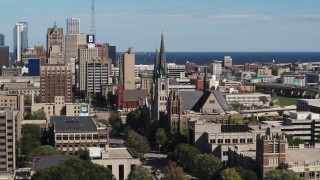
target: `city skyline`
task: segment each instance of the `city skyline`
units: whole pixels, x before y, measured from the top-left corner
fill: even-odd
[[[157,45],[159,49],[158,39],[163,29],[168,52],[213,52],[222,51],[226,52],[293,51],[320,51],[320,37],[317,32],[320,27],[320,20],[319,1],[313,0],[306,3],[296,0],[286,0],[279,2],[275,0],[259,2],[251,0],[245,0],[240,2],[230,1],[215,1],[203,0],[201,3],[189,0],[183,2],[166,0],[153,2],[142,0],[131,2],[111,2],[95,0],[97,42],[115,44],[118,51],[126,51],[131,44],[137,52],[154,51]],[[29,23],[29,46],[31,47],[38,42],[45,45],[46,40],[46,29],[51,27],[55,21],[58,27],[63,27],[66,35],[66,19],[73,17],[81,20],[81,33],[90,34],[91,1],[64,1],[58,0],[48,6],[48,2],[32,0],[27,1],[11,0],[3,0],[1,3],[0,12],[7,15],[2,21],[1,33],[5,35],[7,45],[11,46],[9,51],[13,52],[13,39],[12,28],[16,23],[21,21]]]

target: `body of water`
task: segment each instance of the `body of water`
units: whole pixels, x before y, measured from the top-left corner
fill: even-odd
[[[320,52],[167,52],[167,63],[185,64],[186,61],[193,62],[199,65],[206,64],[210,63],[213,60],[223,60],[224,56],[231,56],[233,60],[233,64],[242,64],[246,63],[259,62],[272,63],[273,59],[274,59],[276,63],[286,63],[299,62],[297,61],[304,62],[320,62]],[[145,53],[137,52],[136,55],[136,64],[154,64],[154,58],[155,52],[149,52]]]

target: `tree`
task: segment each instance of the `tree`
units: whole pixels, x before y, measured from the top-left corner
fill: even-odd
[[[80,159],[74,158],[70,158],[70,159],[61,163],[57,166],[38,170],[32,177],[33,180],[53,180],[57,179],[68,180],[90,180],[101,179],[112,180],[113,178],[112,172],[107,168],[101,165],[95,164],[89,161],[85,161]]]
[[[188,179],[182,168],[179,166],[174,162],[173,161],[169,161],[165,171],[165,178],[163,179],[168,180],[186,180]]]
[[[39,126],[30,124],[27,124],[22,126],[22,132],[21,130],[22,135],[21,144],[21,150],[22,154],[27,155],[35,148],[39,146],[41,144],[42,132]]]
[[[40,103],[41,101],[40,96],[36,95],[34,97],[34,102],[36,103]]]
[[[40,156],[57,155],[61,154],[61,152],[56,149],[56,148],[49,145],[41,145],[35,148],[30,152],[28,156],[28,160],[31,161],[33,157]]]
[[[220,173],[221,177],[221,180],[242,180],[242,179],[238,172],[233,168],[227,168]]]
[[[121,119],[116,116],[115,113],[112,113],[109,117],[108,122],[111,126],[113,131],[116,132],[121,132],[123,129]]]
[[[299,174],[291,170],[279,170],[275,169],[277,170],[273,170],[269,172],[265,178],[265,180],[275,180],[284,179],[297,180],[301,180],[305,178],[299,177]]]
[[[215,86],[211,86],[210,90],[211,89],[212,90],[216,90],[216,87]]]
[[[231,109],[233,109],[237,111],[243,110],[247,108],[246,107],[244,104],[238,102],[234,102],[229,105],[233,108]]]
[[[199,154],[197,155],[196,155],[192,162],[192,174],[198,178],[201,179],[215,179],[218,177],[218,173],[222,167],[221,162],[218,158],[211,154]]]
[[[155,133],[156,142],[159,148],[159,150],[160,152],[160,148],[163,147],[163,146],[165,143],[167,139],[165,130],[162,128],[158,128],[156,134]]]
[[[33,120],[47,120],[47,118],[46,114],[43,109],[39,109],[39,110],[32,112],[31,117],[28,119]]]
[[[26,106],[30,106],[32,104],[31,100],[31,96],[29,95],[25,95],[24,100],[24,105]]]
[[[169,153],[169,158],[173,160],[179,164],[184,170],[188,171],[195,167],[192,166],[193,158],[196,157],[199,153],[200,155],[200,151],[194,147],[188,144],[179,144],[172,153]]]
[[[143,120],[142,115],[141,109],[137,109],[133,111],[130,111],[127,115],[127,125],[134,129],[136,132],[141,133],[142,131]]]
[[[177,146],[183,143],[187,143],[187,137],[179,133],[174,133],[176,134],[170,134],[168,135],[167,140],[165,144],[165,148],[167,152],[173,152]]]
[[[138,166],[134,166],[133,171],[132,169],[128,177],[128,180],[155,180],[154,176],[152,175],[150,171],[141,165],[136,165]]]
[[[291,146],[299,146],[297,145],[302,144],[305,142],[299,138],[294,138],[294,136],[293,135],[285,134],[285,136],[290,147]]]
[[[239,174],[243,180],[259,180],[259,178],[255,172],[251,170],[245,169],[240,166],[236,167],[235,168],[235,169]]]
[[[259,100],[263,102],[263,104],[265,104],[269,101],[267,97],[265,96],[261,96],[260,95]]]
[[[132,148],[137,152],[142,155],[143,155],[150,151],[149,147],[149,143],[147,139],[147,138],[142,136],[130,129],[129,129],[126,136],[126,145]]]

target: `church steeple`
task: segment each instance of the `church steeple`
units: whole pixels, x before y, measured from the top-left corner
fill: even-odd
[[[160,75],[168,76],[167,75],[167,67],[166,56],[164,42],[163,38],[163,34],[162,32],[161,39],[160,51],[160,55],[159,59],[160,61],[159,65],[161,65],[157,68],[159,68]]]
[[[159,65],[158,52],[156,51],[158,51],[156,48],[155,57],[154,67],[153,80],[155,84],[156,78],[158,78],[158,69]]]

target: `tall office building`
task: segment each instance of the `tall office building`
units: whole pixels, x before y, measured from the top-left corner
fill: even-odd
[[[43,46],[43,45],[38,44],[33,47],[35,48],[27,48],[25,52],[22,53],[22,61],[24,65],[28,64],[29,59],[31,59],[38,58],[44,61],[45,61],[46,57],[46,52],[44,47]]]
[[[209,67],[209,71],[212,75],[216,75],[217,79],[218,78],[221,76],[222,72],[222,61],[215,60],[211,63],[210,63]]]
[[[13,42],[14,49],[15,59],[17,62],[21,62],[22,52],[24,52],[24,50],[28,48],[28,23],[26,22],[20,22],[16,24],[13,31],[13,35],[14,43]]]
[[[112,60],[112,64],[115,65],[116,65],[116,59],[117,61],[116,57],[117,59],[116,54],[116,46],[114,45],[109,45],[109,58]]]
[[[1,34],[0,32],[0,46],[4,46],[5,44],[5,38],[4,34]]]
[[[87,95],[86,88],[86,79],[87,74],[86,70],[87,62],[91,61],[93,59],[100,59],[107,60],[109,57],[108,44],[99,44],[89,43],[86,45],[79,45],[78,56],[78,61],[79,67],[76,74],[77,74],[76,83],[76,87],[79,87],[79,89],[82,94],[83,95]],[[111,75],[111,66],[109,66],[109,71],[108,71]],[[135,69],[131,67],[133,70]],[[91,35],[86,35],[89,36]]]
[[[58,28],[56,24],[55,22],[53,28],[48,28],[47,33],[47,57],[49,58],[49,62],[52,64],[64,64],[65,62],[64,56],[65,48],[65,43],[63,31],[63,28]]]
[[[67,35],[76,34],[80,34],[80,20],[75,18],[70,18],[66,20],[67,28],[67,33],[66,33]]]
[[[71,65],[47,65],[39,67],[41,68],[40,73],[41,73],[40,78],[40,94],[41,102],[44,103],[53,103],[55,98],[55,96],[64,96],[65,102],[70,103],[72,102],[72,78]]]
[[[135,89],[136,89],[135,82],[135,53],[133,48],[131,46],[126,53],[121,54],[120,61],[120,77],[123,78],[122,80],[124,88],[124,90]]]
[[[8,46],[0,46],[0,69],[4,66],[8,67],[10,65],[10,61],[9,48]]]
[[[78,46],[81,45],[85,45],[86,43],[86,35],[84,34],[67,34],[65,37],[65,61],[66,63],[70,63],[71,62],[71,58],[77,58],[78,56]]]
[[[111,64],[111,60],[101,59],[91,59],[93,60],[87,62],[86,70],[87,74],[86,78],[86,90],[88,94],[101,93],[102,91],[102,86],[105,86],[109,84],[109,76],[110,72],[109,72]]]
[[[232,67],[232,60],[231,56],[224,56],[224,67],[228,67],[226,68]]]

